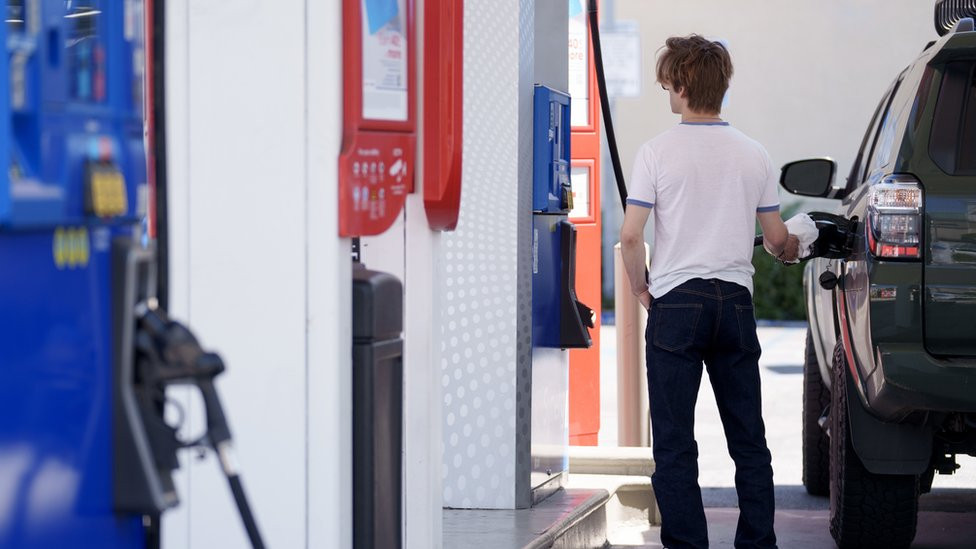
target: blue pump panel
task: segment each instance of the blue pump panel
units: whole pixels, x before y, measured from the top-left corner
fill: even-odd
[[[112,477],[113,359],[111,245],[114,238],[138,232],[145,205],[146,162],[143,142],[144,10],[141,0],[11,0],[6,3],[6,22],[0,30],[8,54],[0,57],[0,73],[9,77],[0,90],[0,156],[7,164],[0,172],[0,418],[0,483],[5,503],[0,509],[0,547],[141,548],[146,545],[142,517],[114,511]]]
[[[570,96],[566,94],[541,85],[536,85],[534,93],[534,125],[533,148],[534,160],[533,183],[533,211],[538,213],[559,214],[568,214],[572,207],[570,172],[571,151],[570,147],[571,135]]]
[[[586,348],[592,344],[587,328],[593,328],[592,310],[578,301],[575,294],[576,235],[575,228],[568,219],[568,213],[573,209],[570,178],[571,140],[570,98],[567,94],[536,84],[534,98],[533,237],[533,345],[539,347],[566,348]]]
[[[532,333],[533,347],[560,347],[560,311],[561,307],[560,290],[560,279],[562,267],[562,261],[560,256],[561,238],[560,223],[567,222],[563,216],[545,215],[533,215],[533,282],[532,286],[533,320]]]

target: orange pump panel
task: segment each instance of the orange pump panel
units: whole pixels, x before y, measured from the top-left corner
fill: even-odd
[[[595,316],[594,328],[591,332],[592,346],[587,349],[570,349],[569,396],[569,441],[571,445],[597,446],[600,423],[600,374],[601,276],[602,256],[601,252],[600,177],[600,104],[591,45],[587,35],[587,59],[589,110],[588,123],[583,126],[573,126],[571,139],[572,165],[574,169],[584,168],[588,170],[588,214],[580,217],[571,215],[570,219],[577,229],[577,239],[576,290],[579,300],[593,309]],[[582,198],[574,185],[574,202],[580,202]]]

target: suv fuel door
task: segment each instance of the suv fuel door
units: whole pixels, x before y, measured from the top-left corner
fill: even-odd
[[[808,214],[815,223],[819,231],[819,235],[813,244],[810,257],[821,257],[833,259],[843,259],[849,257],[854,251],[857,239],[858,221],[857,216],[849,218],[836,214],[815,211]]]

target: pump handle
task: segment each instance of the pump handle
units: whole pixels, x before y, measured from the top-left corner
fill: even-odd
[[[232,437],[223,407],[213,381],[225,369],[223,361],[218,354],[204,350],[194,335],[186,326],[169,318],[165,311],[157,307],[157,303],[153,301],[148,303],[141,303],[136,307],[137,329],[136,340],[140,354],[145,358],[141,372],[142,382],[152,394],[164,394],[167,386],[181,384],[195,385],[199,390],[204,403],[207,431],[203,437],[183,446],[210,445],[218,455],[222,469],[228,481],[253,549],[264,549],[264,543],[244,492],[233,451]],[[175,429],[168,433],[175,437]]]

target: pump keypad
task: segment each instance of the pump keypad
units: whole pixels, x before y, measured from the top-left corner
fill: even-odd
[[[99,162],[101,163],[88,163],[86,170],[86,191],[85,195],[86,213],[103,218],[124,215],[128,209],[125,181],[121,172],[111,163]]]

